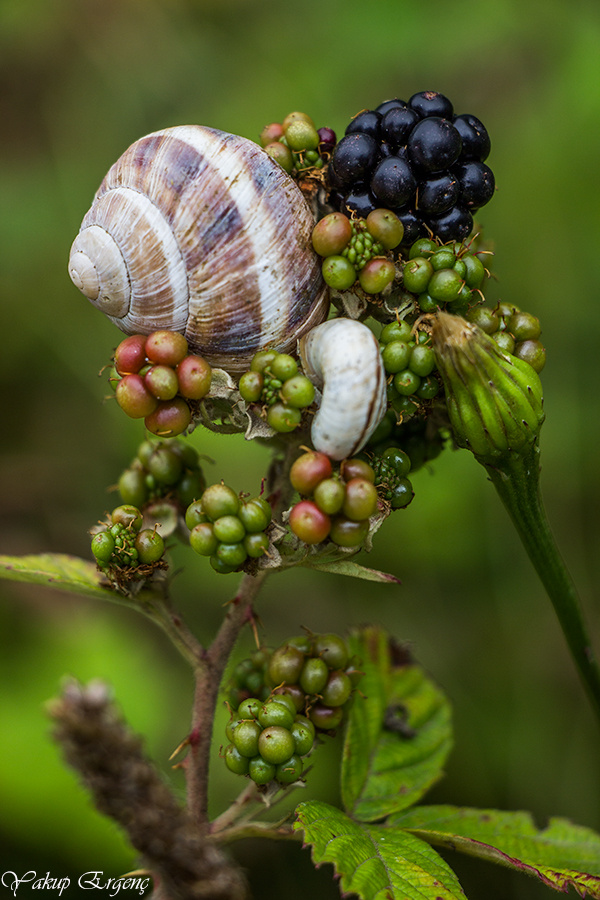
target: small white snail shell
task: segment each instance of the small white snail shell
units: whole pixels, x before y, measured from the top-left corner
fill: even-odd
[[[315,449],[338,461],[356,453],[364,446],[384,415],[387,407],[386,375],[378,342],[368,327],[354,319],[338,318],[320,324],[299,341],[299,351],[306,374],[322,389],[321,403],[311,425],[311,438]]]
[[[326,317],[330,301],[310,239],[315,220],[297,184],[257,145],[247,139],[205,127],[192,125],[165,129],[137,140],[110,169],[97,192],[70,252],[69,273],[75,285],[126,334],[147,333],[162,329],[184,332],[192,349],[206,357],[213,364],[234,373],[244,371],[256,350],[269,346],[284,352],[294,348],[299,337]]]

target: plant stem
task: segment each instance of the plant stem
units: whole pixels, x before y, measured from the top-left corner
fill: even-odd
[[[202,665],[195,667],[195,692],[189,741],[190,753],[185,762],[187,779],[188,807],[197,824],[204,831],[208,826],[207,808],[208,804],[208,774],[213,722],[216,704],[225,667],[242,626],[251,621],[253,602],[268,572],[263,571],[254,576],[244,574],[236,596],[230,601],[225,618],[209,650],[205,653]]]
[[[539,488],[539,449],[536,441],[528,453],[512,455],[502,463],[502,468],[486,465],[486,470],[500,497],[543,584],[552,603],[575,663],[596,713],[600,721],[600,671],[595,657],[575,585],[562,559],[549,525]]]
[[[208,775],[213,723],[216,705],[225,668],[231,652],[243,626],[253,622],[253,603],[270,571],[274,570],[262,569],[255,575],[244,574],[235,597],[228,604],[225,618],[210,648],[202,653],[202,658],[194,665],[195,691],[189,740],[190,752],[184,763],[187,781],[188,809],[202,832],[209,830],[208,813]],[[272,505],[274,519],[280,520],[282,511],[288,507],[293,491],[289,479],[289,470],[297,452],[297,443],[291,442],[283,447],[283,453],[272,458],[266,482],[266,490]]]

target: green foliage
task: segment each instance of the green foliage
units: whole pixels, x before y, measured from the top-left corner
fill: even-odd
[[[572,885],[584,896],[600,898],[600,835],[562,819],[552,819],[545,830],[537,830],[529,814],[440,806],[413,806],[439,776],[450,746],[451,730],[448,702],[424,672],[393,644],[383,630],[369,627],[354,633],[351,649],[363,657],[365,674],[361,683],[365,696],[353,706],[345,738],[342,771],[342,796],[345,812],[321,801],[307,801],[297,806],[294,828],[302,833],[305,844],[311,845],[314,863],[332,862],[344,891],[356,893],[362,900],[455,900],[465,895],[454,873],[430,844],[485,859],[534,876],[548,886],[564,892]],[[403,710],[403,717],[397,729],[390,729],[389,710]]]
[[[357,699],[351,712],[344,749],[341,780],[343,804],[348,812],[362,821],[378,820],[415,803],[439,777],[452,744],[450,709],[447,699],[420,667],[411,661],[407,651],[390,644],[388,636],[381,629],[369,628],[357,633],[351,640],[352,651],[361,659],[364,673],[360,688],[366,699]]]
[[[399,830],[390,830],[386,826],[365,824],[355,821],[330,805],[317,801],[311,801],[298,806],[296,827],[303,831],[305,842],[311,844],[315,865],[325,862],[334,863],[343,891],[356,893],[363,900],[447,900],[457,900],[465,896],[452,870],[431,847],[411,834]]]
[[[495,810],[479,810],[446,806],[419,806],[389,820],[396,827],[405,828],[432,844],[482,858],[536,877],[548,886],[565,892],[572,885],[584,896],[600,898],[600,835],[587,828],[575,825],[564,819],[552,818],[545,829],[537,829],[530,814],[523,812],[503,812]]]

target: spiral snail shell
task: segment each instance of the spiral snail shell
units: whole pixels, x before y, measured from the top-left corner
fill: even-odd
[[[311,439],[315,449],[337,460],[352,456],[364,446],[384,415],[387,407],[386,377],[378,342],[368,327],[357,320],[338,318],[320,324],[299,341],[299,351],[306,373],[322,390],[321,403],[311,425]]]
[[[234,373],[245,371],[255,351],[269,346],[284,352],[294,349],[298,338],[326,318],[330,303],[310,237],[315,220],[297,184],[257,145],[247,139],[207,127],[191,125],[165,129],[143,137],[126,150],[104,178],[70,251],[69,272],[74,284],[127,335],[166,329],[184,333],[193,351],[201,354],[213,365]]]

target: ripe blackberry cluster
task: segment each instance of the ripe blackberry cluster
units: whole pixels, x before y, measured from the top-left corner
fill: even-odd
[[[393,210],[404,224],[405,242],[409,243],[431,232],[443,242],[466,239],[473,227],[473,212],[485,205],[493,196],[495,185],[493,172],[485,162],[491,147],[487,131],[479,119],[469,114],[455,115],[451,101],[438,92],[424,91],[413,95],[407,102],[397,99],[385,101],[374,109],[361,111],[347,126],[344,137],[335,146],[328,169],[329,201],[335,209],[352,211],[364,218],[374,208],[383,207]]]
[[[360,660],[350,656],[346,641],[336,634],[309,634],[288,640],[274,651],[259,650],[249,659],[243,661],[234,669],[231,696],[239,696],[251,682],[257,689],[254,696],[246,696],[236,705],[232,704],[232,717],[225,730],[229,743],[224,752],[225,765],[234,773],[248,776],[260,786],[275,782],[286,785],[295,782],[302,776],[305,757],[313,750],[317,733],[331,734],[342,722],[345,710],[352,701],[353,692],[361,678]]]
[[[336,143],[336,136],[334,131],[326,126],[317,130],[311,117],[305,113],[296,111],[288,114],[281,123],[275,122],[264,127],[260,135],[260,143],[265,150],[290,175],[300,175],[311,169],[321,169]]]
[[[341,463],[339,472],[334,473],[330,458],[325,454],[315,451],[307,451],[294,462],[290,470],[290,481],[295,490],[306,498],[295,504],[290,511],[289,524],[293,533],[306,544],[318,544],[328,539],[340,547],[356,547],[362,544],[368,533],[370,517],[376,513],[378,506],[378,494],[374,484],[375,474],[371,466],[363,459],[347,459]]]
[[[104,527],[92,536],[91,549],[99,568],[113,580],[132,580],[138,577],[144,577],[150,572],[140,572],[141,567],[153,568],[160,564],[165,549],[163,539],[155,529],[142,529],[143,517],[139,509],[132,505],[123,505],[114,509]]]
[[[476,324],[496,341],[501,350],[527,362],[538,374],[543,369],[546,359],[546,351],[539,339],[541,335],[541,326],[538,318],[527,312],[522,311],[514,305],[505,303],[499,303],[493,311],[483,306],[474,307],[467,315],[467,319]]]
[[[320,220],[313,230],[312,238],[313,248],[324,260],[322,267],[323,278],[328,285],[339,290],[346,290],[353,286],[357,278],[363,290],[370,294],[381,293],[395,278],[395,264],[384,255],[386,251],[394,249],[401,243],[404,231],[402,224],[396,215],[389,210],[375,209],[365,219],[348,217],[342,212],[331,213]]]
[[[184,432],[191,422],[192,414],[190,402],[201,400],[210,390],[212,371],[210,365],[201,357],[189,353],[188,343],[185,337],[177,332],[158,331],[148,335],[132,335],[122,341],[116,349],[110,379],[118,404],[129,417],[144,418],[146,428],[152,433],[162,437],[172,437]]]
[[[239,383],[240,394],[246,402],[260,404],[267,422],[276,432],[287,433],[294,431],[301,423],[303,410],[313,403],[315,396],[315,390],[311,381],[299,371],[297,362],[292,356],[272,350],[263,350],[256,353],[250,362],[250,369],[241,376]]]
[[[268,551],[269,539],[265,531],[271,520],[271,508],[268,502],[262,498],[243,499],[230,487],[221,482],[209,486],[204,490],[199,500],[194,501],[188,508],[185,515],[186,524],[190,532],[189,541],[192,548],[200,555],[210,557],[211,566],[218,573],[227,574],[239,569],[249,558],[258,559]]]
[[[135,458],[128,468],[124,470],[119,479],[118,486],[123,503],[133,505],[141,509],[153,501],[169,497],[183,511],[196,499],[200,497],[206,486],[204,475],[199,462],[199,455],[193,447],[181,440],[172,440],[144,441],[139,447]]]

